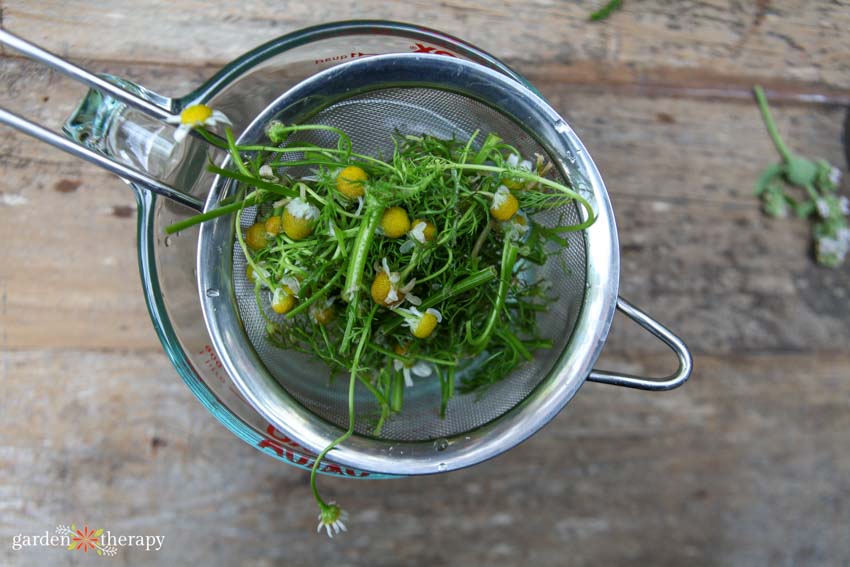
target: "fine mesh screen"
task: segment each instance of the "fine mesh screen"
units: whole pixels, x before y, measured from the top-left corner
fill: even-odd
[[[552,284],[552,292],[558,299],[550,310],[537,316],[542,335],[553,341],[553,348],[536,351],[534,360],[523,364],[511,375],[480,394],[457,395],[450,401],[444,420],[439,417],[440,389],[436,376],[417,378],[414,386],[405,390],[403,411],[385,422],[381,436],[384,440],[419,441],[459,435],[497,419],[525,398],[547,375],[570,339],[584,297],[586,257],[583,232],[565,234],[569,246],[531,276],[532,280],[542,276]],[[428,134],[443,138],[467,139],[478,129],[480,142],[488,132],[494,132],[530,159],[536,152],[552,159],[535,140],[510,119],[493,109],[462,95],[430,88],[395,88],[375,91],[339,102],[319,112],[309,122],[335,126],[349,134],[356,152],[376,156],[392,156],[392,134]],[[320,417],[343,428],[348,426],[348,376],[338,376],[329,384],[328,368],[310,357],[275,347],[266,339],[265,322],[258,311],[253,286],[246,278],[246,261],[239,246],[234,246],[233,277],[237,306],[250,341],[269,371],[291,396]],[[379,416],[379,409],[371,393],[358,383],[355,407],[357,435],[369,436]],[[570,205],[562,209],[535,216],[536,221],[544,225],[579,224],[578,207]],[[334,133],[310,132],[289,139],[333,148],[337,141]],[[246,210],[242,218],[243,231],[254,222],[256,210]],[[267,309],[269,317],[283,321],[282,317]],[[457,378],[461,383],[464,373],[460,371]],[[566,182],[556,172],[554,178]],[[295,175],[308,173],[292,170]]]

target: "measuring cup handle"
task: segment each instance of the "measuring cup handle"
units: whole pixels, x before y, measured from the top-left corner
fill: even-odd
[[[676,372],[659,380],[653,380],[642,377],[599,370],[592,370],[587,379],[588,381],[652,391],[665,391],[679,387],[690,377],[693,366],[693,361],[691,353],[681,339],[663,325],[638,308],[621,297],[618,297],[617,307],[620,311],[656,337],[673,350],[677,357],[679,366]]]

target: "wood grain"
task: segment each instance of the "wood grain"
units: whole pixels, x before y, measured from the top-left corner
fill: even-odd
[[[650,394],[591,384],[585,385],[568,408],[532,440],[487,464],[447,475],[392,481],[322,480],[326,494],[352,509],[351,534],[327,542],[312,534],[314,512],[305,474],[257,453],[212,421],[176,377],[167,361],[157,353],[62,351],[10,352],[0,406],[4,432],[0,449],[0,538],[4,539],[0,562],[13,565],[77,564],[68,551],[53,549],[11,551],[6,543],[16,533],[40,533],[58,523],[90,522],[119,533],[166,534],[166,546],[158,553],[124,549],[115,559],[119,565],[272,564],[411,565],[641,565],[717,564],[721,565],[842,564],[850,558],[846,527],[850,512],[850,439],[845,435],[850,425],[850,358],[846,354],[816,357],[805,354],[699,357],[699,373],[685,388],[665,394]],[[659,370],[658,356],[633,355],[612,361],[639,371]]]
[[[326,492],[352,511],[352,533],[329,542],[313,534],[315,513],[305,474],[259,453],[218,424],[184,386],[159,345],[145,308],[137,272],[134,197],[119,180],[7,129],[0,138],[0,499],[0,565],[88,565],[89,557],[58,549],[10,550],[13,534],[41,534],[60,523],[95,524],[115,532],[167,535],[162,552],[125,549],[109,561],[119,565],[551,565],[833,565],[850,563],[850,350],[850,265],[834,272],[813,265],[807,225],[799,220],[766,220],[750,191],[759,169],[777,159],[745,87],[758,78],[791,101],[808,92],[808,104],[776,105],[779,127],[795,150],[842,165],[842,102],[850,92],[849,3],[721,0],[629,2],[606,23],[591,26],[584,19],[600,2],[519,1],[490,3],[462,0],[435,3],[155,2],[3,2],[1,25],[100,71],[113,73],[167,94],[185,93],[234,56],[270,38],[310,24],[354,17],[381,17],[419,22],[458,35],[510,61],[528,75],[577,131],[601,169],[613,201],[621,242],[621,293],[678,331],[697,355],[692,381],[674,392],[652,394],[589,384],[551,424],[529,442],[484,465],[446,475],[385,482],[322,480]],[[0,57],[0,105],[58,127],[83,93],[70,82],[17,57]],[[663,347],[635,326],[618,317],[599,365],[635,373],[662,374],[673,364]]]
[[[482,3],[471,0],[388,2],[337,0],[322,3],[280,2],[272,6],[260,0],[214,2],[187,1],[177,4],[160,0],[137,3],[115,0],[102,2],[6,0],[3,4],[3,26],[66,56],[90,60],[218,67],[263,42],[307,26],[347,19],[384,19],[418,23],[458,36],[500,57],[537,79],[556,74],[562,80],[585,83],[698,86],[722,91],[742,82],[766,81],[788,89],[789,83],[803,89],[818,87],[846,102],[850,87],[850,5],[844,0],[745,2],[722,0],[628,2],[607,21],[589,24],[588,16],[603,0],[572,2],[537,0]]]

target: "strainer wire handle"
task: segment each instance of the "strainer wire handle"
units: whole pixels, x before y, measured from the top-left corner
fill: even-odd
[[[623,298],[618,296],[617,306],[620,311],[656,337],[673,350],[678,359],[679,366],[676,372],[659,380],[653,380],[642,377],[599,370],[593,370],[588,377],[588,381],[652,391],[665,391],[679,387],[690,377],[693,366],[692,355],[682,340],[666,327]]]
[[[124,178],[142,185],[150,190],[198,211],[203,211],[203,203],[196,198],[157,180],[142,172],[75,142],[6,109],[0,107],[0,123],[10,126],[26,134],[75,156],[90,162]],[[42,63],[84,84],[89,87],[134,107],[159,120],[165,120],[174,116],[171,109],[147,100],[112,83],[84,69],[5,30],[0,29],[0,44],[13,48],[29,58]],[[161,96],[163,103],[171,100]]]

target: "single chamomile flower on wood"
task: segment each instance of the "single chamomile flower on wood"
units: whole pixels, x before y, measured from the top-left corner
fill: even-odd
[[[326,504],[322,503],[320,507],[320,512],[318,516],[319,522],[317,528],[317,532],[321,532],[322,528],[325,528],[328,537],[333,538],[334,534],[347,531],[344,521],[348,520],[348,513],[335,504],[335,500]]]
[[[842,172],[823,160],[812,160],[791,151],[781,136],[771,114],[764,91],[756,85],[754,92],[764,123],[781,159],[779,163],[772,164],[763,170],[756,184],[756,195],[761,196],[765,213],[774,217],[786,217],[791,210],[800,218],[809,218],[813,220],[812,230],[815,242],[815,256],[818,263],[828,267],[837,267],[842,263],[847,253],[847,241],[842,237],[849,229],[850,204],[846,197],[835,195]]]
[[[180,124],[173,135],[175,142],[181,142],[192,129],[205,126],[211,127],[220,123],[228,125],[232,124],[225,114],[204,104],[196,104],[187,107],[177,116],[169,117],[166,122],[172,124]]]

